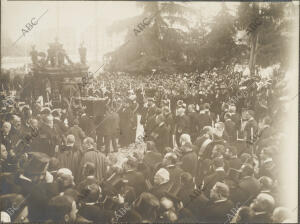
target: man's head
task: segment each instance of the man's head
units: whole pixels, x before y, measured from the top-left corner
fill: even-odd
[[[137,168],[138,164],[138,162],[136,158],[132,156],[129,156],[127,159],[127,161],[123,163],[123,166],[124,170],[135,170]]]
[[[182,134],[180,137],[180,141],[181,145],[184,145],[188,143],[191,144],[191,139],[189,134]]]
[[[194,104],[190,104],[188,107],[188,112],[191,112],[189,113],[195,112],[195,105]]]
[[[185,109],[183,108],[179,108],[177,111],[177,115],[181,117],[185,115]]]
[[[9,134],[9,133],[11,129],[11,124],[8,122],[4,122],[2,126],[2,129],[5,134]]]
[[[83,142],[83,146],[84,150],[91,149],[89,148],[94,148],[95,144],[94,140],[92,139],[94,138],[88,137],[86,138],[85,138]]]
[[[217,157],[213,159],[213,165],[214,169],[215,169],[219,168],[224,167],[224,162],[222,158]]]
[[[5,145],[2,144],[0,145],[1,149],[1,160],[6,160],[8,155]]]
[[[65,168],[62,168],[57,171],[57,175],[56,182],[59,183],[62,188],[66,188],[74,186],[74,178],[72,173],[69,169]]]
[[[204,136],[211,138],[212,138],[213,132],[213,128],[209,126],[204,126],[201,132],[202,136],[206,135]]]
[[[288,223],[283,221],[287,220],[290,220],[292,217],[292,213],[288,208],[284,207],[278,207],[274,209],[272,217],[273,223]]]
[[[259,181],[261,186],[261,190],[271,190],[273,186],[273,181],[270,177],[264,176],[263,176],[259,178]]]
[[[36,119],[30,119],[29,123],[32,128],[38,129],[38,120]]]
[[[208,111],[210,110],[210,106],[209,103],[204,103],[204,108],[207,112]]]
[[[235,146],[229,146],[231,147],[227,147],[225,151],[225,155],[229,157],[229,158],[235,156],[237,156],[237,150]]]
[[[165,122],[165,117],[161,114],[160,114],[156,116],[156,124],[159,125],[164,122]]]
[[[14,127],[16,130],[20,130],[21,126],[21,118],[15,115],[13,117],[12,123]]]
[[[219,182],[217,182],[213,187],[210,192],[210,198],[214,201],[227,199],[229,196],[229,188],[226,184]]]
[[[231,113],[235,113],[236,111],[236,106],[234,105],[230,105],[229,108],[229,112]]]
[[[264,117],[262,122],[264,126],[265,125],[270,126],[272,122],[272,120],[269,116],[265,116],[267,117]]]
[[[75,201],[71,197],[63,195],[59,195],[52,198],[49,202],[49,213],[52,220],[52,221],[59,222],[74,222],[76,219],[76,215],[78,211],[76,205]]]
[[[166,155],[164,157],[162,162],[164,166],[173,165],[177,162],[177,155],[175,153],[171,152],[170,153],[166,153]]]
[[[180,182],[184,184],[192,183],[193,182],[193,178],[191,174],[187,172],[185,172],[181,174],[180,178]]]
[[[254,169],[252,165],[247,163],[245,164],[243,164],[241,168],[241,177],[253,176],[254,172]]]
[[[224,133],[225,126],[223,122],[219,122],[215,124],[214,133],[216,135],[219,137],[222,137],[223,135],[223,131]]]
[[[252,110],[247,110],[246,117],[246,119],[249,119],[254,118],[254,111]]]
[[[69,135],[67,136],[67,140],[66,144],[69,145],[74,145],[75,141],[75,139],[74,135]]]
[[[51,128],[53,128],[53,116],[51,115],[47,115],[49,116],[46,116],[44,120],[46,125]]]
[[[264,212],[271,213],[273,210],[275,203],[274,199],[271,195],[264,193],[260,193],[254,200],[251,204],[250,207],[256,212]]]
[[[271,147],[266,147],[264,148],[263,148],[260,154],[260,157],[262,161],[264,161],[269,158],[272,158],[273,156],[273,148]]]
[[[59,110],[58,109],[54,109],[52,112],[53,117],[58,118],[60,118],[61,115]]]

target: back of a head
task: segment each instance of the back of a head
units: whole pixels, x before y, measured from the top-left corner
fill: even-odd
[[[260,193],[257,197],[257,198],[260,202],[261,203],[261,207],[264,211],[268,213],[272,212],[275,204],[275,200],[274,199],[271,195],[264,193]]]
[[[228,198],[229,196],[229,188],[226,184],[221,182],[218,182],[215,184],[216,190],[222,197]]]
[[[263,176],[259,178],[259,181],[261,185],[262,189],[271,189],[273,185],[273,181],[270,177],[264,176]]]
[[[180,137],[180,142],[183,144],[187,143],[191,143],[191,138],[189,134],[182,134]]]
[[[215,168],[223,167],[224,166],[224,162],[222,158],[217,157],[213,159],[213,164]]]
[[[135,204],[135,206],[138,212],[145,218],[153,221],[157,218],[155,217],[158,211],[160,206],[160,202],[157,197],[152,194],[147,192],[142,192]]]
[[[251,219],[253,214],[251,213],[253,213],[250,207],[243,206],[239,209],[238,214],[238,218],[237,222],[240,223],[249,223],[249,222]]]
[[[167,153],[166,152],[166,156],[165,154],[164,159],[169,161],[172,163],[170,164],[175,164],[177,161],[177,155],[175,153],[171,152]]]
[[[216,128],[222,130],[224,130],[225,126],[223,122],[217,122],[215,125]]]
[[[207,110],[211,109],[210,108],[210,107],[209,103],[205,103],[204,105],[204,109]]]
[[[187,172],[185,172],[181,174],[180,178],[182,183],[186,184],[187,183],[192,183],[193,182],[193,178],[191,174]]]
[[[83,142],[85,144],[89,146],[90,146],[90,147],[95,145],[94,139],[90,137],[86,137]]]
[[[213,131],[212,127],[208,126],[204,126],[200,134],[200,135],[209,134],[211,135]]]
[[[91,162],[86,162],[83,167],[84,175],[87,176],[91,176],[95,175],[95,164]]]
[[[254,169],[252,165],[247,163],[245,164],[243,164],[241,168],[243,176],[252,176],[254,173]]]
[[[254,117],[255,115],[254,111],[252,110],[248,110],[247,113],[250,117]]]
[[[292,218],[292,214],[290,210],[288,208],[284,207],[278,207],[274,209],[272,217],[274,223],[283,223],[285,220],[290,219]]]
[[[269,116],[265,116],[267,117],[264,117],[263,121],[265,125],[271,125],[272,121],[272,120]]]
[[[72,205],[73,201],[71,197],[63,195],[59,195],[52,198],[49,202],[49,214],[52,221],[56,221],[58,222],[65,221],[65,215],[70,213],[72,209]]]

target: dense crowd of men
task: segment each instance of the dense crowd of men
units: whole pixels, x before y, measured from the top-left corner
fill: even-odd
[[[94,78],[80,91],[86,95],[101,98],[104,102],[103,114],[90,114],[79,98],[71,98],[78,93],[71,93],[56,104],[42,102],[39,97],[33,101],[25,94],[11,104],[4,100],[8,91],[3,90],[1,114],[1,164],[1,193],[0,200],[1,222],[60,222],[113,223],[123,222],[132,223],[194,223],[204,222],[217,223],[272,223],[295,222],[293,210],[284,206],[282,198],[282,186],[286,184],[280,178],[280,171],[283,135],[281,127],[284,117],[284,107],[277,97],[283,94],[280,85],[282,79],[274,77],[270,80],[240,76],[233,77],[214,73],[201,75],[189,74],[135,76],[123,73],[104,73],[98,78]],[[137,141],[146,143],[146,149],[127,157],[119,166],[118,150],[122,149],[129,150],[128,146],[135,145]],[[137,130],[139,126],[143,127],[145,133],[141,134]],[[248,94],[239,94],[242,90]]]

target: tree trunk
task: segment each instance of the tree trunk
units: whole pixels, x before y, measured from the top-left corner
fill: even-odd
[[[255,32],[253,35],[252,39],[251,40],[251,49],[250,54],[249,65],[250,75],[253,76],[255,75],[255,68],[256,56],[258,45],[258,32]]]

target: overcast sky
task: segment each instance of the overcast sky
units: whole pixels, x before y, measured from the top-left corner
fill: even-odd
[[[100,43],[107,43],[101,40],[110,38],[105,31],[113,22],[138,15],[142,14],[142,9],[136,6],[136,2],[132,1],[44,1],[13,1],[1,0],[1,34],[2,40],[9,38],[13,41],[17,40],[17,45],[25,44],[30,45],[35,44],[39,50],[45,51],[48,43],[54,41],[54,37],[59,36],[55,30],[59,27],[59,32],[67,31],[61,27],[70,27],[74,29],[79,48],[79,41],[81,35],[90,36],[94,35],[91,33],[87,33],[87,28],[95,23],[96,17],[99,26],[104,29],[100,31],[101,35],[98,38]],[[218,13],[222,2],[192,2],[184,3],[194,8],[201,9],[201,14],[206,18],[210,18]],[[33,18],[38,19],[42,14],[44,14],[35,27],[22,38],[22,29],[26,29],[26,24],[30,22]],[[120,45],[115,45],[112,50],[110,46],[102,47],[97,46],[100,56],[107,52],[112,51]],[[226,4],[233,14],[238,3],[227,2]],[[40,39],[41,35],[46,33],[46,39]],[[123,35],[117,37],[123,42]],[[92,42],[88,40],[83,40],[86,42]],[[89,53],[91,56],[91,47]],[[64,41],[60,41],[65,45]]]

